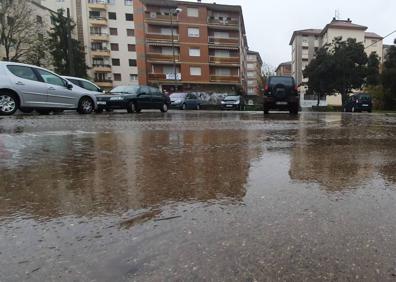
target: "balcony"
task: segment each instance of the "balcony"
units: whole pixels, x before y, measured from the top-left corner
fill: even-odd
[[[93,64],[93,70],[96,72],[112,72],[112,70],[111,65],[107,64]]]
[[[209,44],[222,45],[228,45],[235,46],[235,45],[239,46],[240,43],[239,38],[223,38],[213,37],[209,37]]]
[[[148,79],[151,81],[174,81],[175,79],[174,74],[170,73],[172,74],[153,73],[149,73],[148,75]],[[182,74],[178,73],[176,75],[176,80],[179,81],[181,80],[181,75]]]
[[[97,0],[95,1],[96,0],[92,0],[88,2],[88,7],[92,9],[105,10],[107,9],[107,5],[106,1]]]
[[[113,87],[113,83],[112,80],[99,79],[95,79],[94,81],[98,86],[102,88],[109,89]]]
[[[110,50],[104,49],[92,49],[91,54],[92,57],[110,57]]]
[[[147,36],[146,37],[147,41],[160,42],[172,42],[172,35],[162,34],[149,33],[145,35]],[[177,35],[173,35],[173,38],[174,42],[178,41],[179,39],[179,35],[175,34]]]
[[[219,26],[232,29],[239,29],[239,20],[234,18],[226,17],[215,17],[209,16],[208,19],[208,25],[211,26],[219,27]]]
[[[239,65],[240,63],[240,57],[222,57],[210,56],[209,61],[213,64],[224,64]]]
[[[91,36],[91,40],[96,41],[109,41],[109,34],[103,33],[91,33],[90,36]]]
[[[145,21],[149,23],[165,25],[171,25],[171,17],[169,13],[154,12],[146,11],[145,16]],[[173,25],[177,25],[178,19],[178,17],[176,16],[172,16],[172,21]]]
[[[104,17],[90,17],[89,20],[89,22],[93,25],[103,26],[107,26],[107,19]]]
[[[150,61],[170,62],[173,62],[175,58],[175,61],[179,61],[180,57],[179,54],[175,54],[175,57],[172,56],[174,55],[167,55],[159,53],[147,53],[147,60]]]
[[[240,78],[237,74],[237,76],[233,75],[228,76],[212,75],[210,77],[210,81],[212,82],[229,83],[240,83]]]

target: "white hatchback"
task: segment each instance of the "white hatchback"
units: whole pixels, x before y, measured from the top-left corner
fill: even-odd
[[[30,112],[35,110],[41,114],[47,114],[52,111],[75,110],[81,114],[91,114],[97,107],[95,95],[90,92],[78,87],[75,87],[69,82],[60,76],[46,69],[31,65],[11,62],[0,62],[0,115],[12,115],[19,109],[23,112]]]

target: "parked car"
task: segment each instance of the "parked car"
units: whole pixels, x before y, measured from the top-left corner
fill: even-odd
[[[201,102],[195,94],[183,93],[174,93],[169,96],[171,103],[171,108],[174,108],[184,110],[191,109],[200,110],[201,104]]]
[[[90,91],[94,94],[98,95],[99,94],[104,94],[104,89],[103,91],[100,87],[88,80],[76,77],[64,76],[61,77],[67,80],[75,86],[77,86],[84,89],[88,91]]]
[[[81,114],[90,114],[96,107],[96,100],[95,96],[87,91],[80,89],[74,89],[73,85],[58,75],[46,69],[31,65],[9,62],[0,62],[0,115],[12,115],[19,109],[23,112],[31,112],[35,110],[41,114],[47,114],[53,111],[71,110],[75,109]]]
[[[169,97],[165,95],[158,89],[153,87],[145,86],[119,86],[111,90],[109,95],[97,95],[98,110],[109,109],[126,109],[130,113],[136,112],[140,112],[144,109],[158,109],[162,112],[167,112],[170,106],[171,102]]]
[[[241,96],[235,95],[228,95],[230,96],[226,96],[221,102],[221,109],[224,110],[240,110],[238,111],[244,110],[245,106],[244,100]]]
[[[298,114],[300,107],[298,88],[293,77],[287,76],[270,76],[265,87],[264,94],[264,114],[268,114],[270,110],[288,110],[292,114]]]
[[[353,95],[348,98],[344,107],[344,112],[361,112],[363,111],[372,112],[372,98],[366,93],[359,93]]]

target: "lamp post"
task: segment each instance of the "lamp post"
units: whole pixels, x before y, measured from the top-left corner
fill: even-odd
[[[169,9],[170,20],[171,26],[171,30],[172,48],[173,59],[174,81],[174,90],[176,93],[177,89],[177,80],[176,63],[175,46],[174,39],[173,20],[173,16],[176,15],[176,16],[183,10],[179,8],[174,9],[176,10]]]

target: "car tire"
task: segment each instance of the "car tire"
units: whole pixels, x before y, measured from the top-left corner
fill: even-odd
[[[185,103],[183,104],[181,109],[184,110],[188,109],[187,108],[186,104]]]
[[[0,93],[0,115],[4,115],[9,116],[7,115],[12,115],[18,110],[19,106],[19,102],[18,98],[15,94],[4,92],[2,93]]]
[[[168,112],[169,107],[168,106],[166,103],[162,103],[164,104],[162,105],[160,111],[164,113],[167,112]]]
[[[87,97],[84,97],[80,100],[77,111],[80,114],[91,114],[94,110],[94,103],[91,98]]]
[[[52,110],[44,109],[36,109],[36,112],[41,115],[49,115],[51,111]]]
[[[32,108],[20,108],[19,110],[23,113],[24,113],[28,114],[33,112],[35,110]]]
[[[136,103],[132,101],[130,101],[127,105],[127,112],[130,113],[135,113],[137,110]]]

